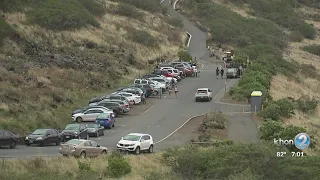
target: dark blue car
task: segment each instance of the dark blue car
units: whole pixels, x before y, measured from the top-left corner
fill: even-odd
[[[114,127],[115,122],[115,118],[114,117],[109,114],[111,113],[102,113],[98,115],[96,119],[96,123],[99,124],[100,124],[100,126],[102,126],[106,129],[112,129],[110,128]]]

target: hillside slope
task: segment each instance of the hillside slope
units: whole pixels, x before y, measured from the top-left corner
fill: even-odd
[[[7,129],[17,132],[28,132],[34,128],[46,126],[60,128],[64,126],[70,119],[70,111],[85,105],[89,99],[98,94],[100,95],[136,76],[140,73],[147,71],[147,60],[159,58],[173,58],[185,42],[185,36],[181,28],[181,22],[167,17],[165,11],[156,0],[152,0],[145,3],[141,0],[131,2],[120,0],[93,0],[68,0],[64,1],[46,0],[42,1],[32,0],[18,0],[13,2],[9,0],[0,1],[1,16],[0,21],[0,67],[0,129]]]

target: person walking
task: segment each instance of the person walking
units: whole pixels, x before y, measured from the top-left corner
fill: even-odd
[[[170,85],[168,90],[169,98],[171,98],[172,87]]]
[[[223,79],[224,73],[224,69],[222,68],[220,72],[221,76],[222,80]]]
[[[176,85],[174,89],[175,93],[175,97],[177,98],[178,92],[178,87]]]
[[[143,104],[146,104],[146,95],[145,94],[147,93],[143,92],[142,98]]]
[[[216,69],[216,78],[218,79],[220,71],[218,67]]]

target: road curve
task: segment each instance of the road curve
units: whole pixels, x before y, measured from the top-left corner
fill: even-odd
[[[105,130],[105,136],[98,138],[91,138],[96,141],[101,145],[105,146],[109,149],[114,149],[116,144],[121,137],[131,132],[142,132],[151,134],[154,138],[155,142],[164,138],[184,123],[189,118],[198,114],[202,114],[212,111],[217,108],[222,109],[227,109],[228,105],[215,104],[212,100],[212,102],[195,103],[194,99],[194,95],[197,88],[204,87],[212,88],[214,97],[224,86],[224,80],[218,79],[215,78],[215,69],[216,65],[212,62],[204,62],[205,65],[202,70],[200,77],[193,77],[184,79],[179,85],[179,94],[177,99],[168,97],[161,99],[155,99],[154,105],[149,109],[140,115],[136,116],[127,115],[116,119],[116,127],[111,130]],[[193,35],[189,47],[189,51],[193,57],[200,59],[206,52],[205,41],[206,43],[206,34],[200,30],[184,17],[175,11],[170,6],[168,12],[173,17],[182,19],[186,31]],[[37,147],[17,146],[16,149],[0,149],[0,157],[8,156],[12,156],[16,157],[25,156],[46,155],[51,156],[58,155],[58,146]],[[163,149],[165,147],[171,147],[175,145],[174,143],[168,145],[165,141],[157,144],[156,143],[155,150]],[[169,6],[168,0],[163,1]],[[135,106],[131,111],[135,112]]]

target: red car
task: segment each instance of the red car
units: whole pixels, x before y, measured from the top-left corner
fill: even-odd
[[[180,70],[187,76],[192,76],[193,74],[194,73],[192,68],[189,68],[182,64],[177,64],[175,67],[175,68]]]
[[[154,70],[153,74],[160,75],[162,75],[166,77],[173,77],[173,74],[169,73],[167,70],[163,70],[157,69],[155,70]]]

